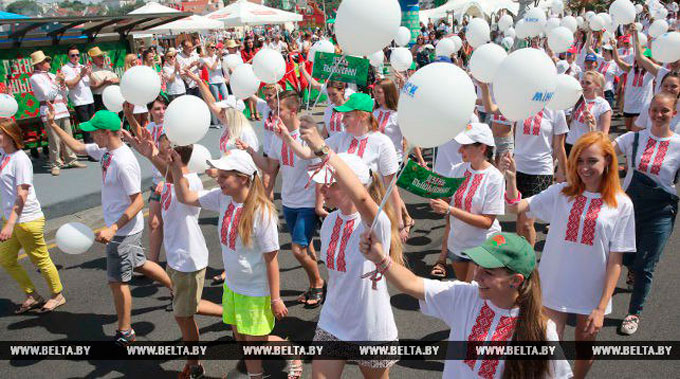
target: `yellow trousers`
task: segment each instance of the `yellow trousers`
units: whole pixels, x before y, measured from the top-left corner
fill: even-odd
[[[22,247],[30,260],[40,271],[47,282],[50,289],[53,294],[60,293],[63,289],[57,270],[50,257],[44,237],[45,217],[36,220],[24,223],[16,224],[13,231],[12,237],[7,241],[0,243],[0,265],[17,281],[24,292],[28,294],[35,292],[35,288],[26,271],[18,262],[18,253]]]

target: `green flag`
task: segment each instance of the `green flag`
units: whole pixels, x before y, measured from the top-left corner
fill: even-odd
[[[422,197],[434,199],[452,197],[465,179],[463,178],[448,178],[435,173],[417,164],[409,159],[402,173],[397,182],[398,186],[414,194]]]
[[[369,63],[368,59],[350,56],[346,56],[330,53],[316,52],[312,76],[318,79],[327,79],[332,75],[332,80],[348,83],[354,83],[360,85],[366,85],[367,80]]]

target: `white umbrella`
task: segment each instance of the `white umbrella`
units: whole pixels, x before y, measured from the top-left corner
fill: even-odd
[[[147,30],[144,32],[157,33],[176,33],[213,30],[222,29],[224,28],[224,24],[220,21],[211,19],[204,16],[193,15],[188,17],[165,24]]]
[[[298,14],[249,2],[245,0],[239,0],[221,9],[206,15],[208,18],[221,21],[227,27],[250,25],[281,24],[288,22],[300,22],[304,18]]]
[[[127,14],[142,14],[165,13],[175,13],[179,12],[177,9],[171,8],[160,4],[156,2],[149,2],[145,4],[145,5],[130,12]]]

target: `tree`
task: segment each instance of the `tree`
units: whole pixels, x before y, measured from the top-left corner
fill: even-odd
[[[20,0],[12,3],[7,6],[6,11],[12,13],[19,14],[27,16],[38,16],[41,10],[38,4],[33,0]]]
[[[135,3],[122,6],[118,8],[112,8],[114,7],[109,8],[106,15],[109,16],[116,16],[125,15],[134,10],[140,7],[145,5],[145,2],[142,0],[137,0]]]

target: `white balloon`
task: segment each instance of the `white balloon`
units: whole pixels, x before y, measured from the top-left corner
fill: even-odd
[[[499,29],[501,32],[505,32],[509,27],[513,26],[514,22],[514,21],[511,15],[505,14],[499,20],[497,24]]]
[[[653,38],[656,38],[667,32],[669,27],[668,23],[664,20],[655,20],[650,26],[648,31],[648,35]]]
[[[589,26],[592,31],[600,31],[604,28],[605,24],[604,20],[598,15],[595,15],[591,17],[589,22]]]
[[[614,35],[609,30],[605,30],[602,35],[603,36],[602,39],[604,41],[611,41],[614,37]]]
[[[411,66],[413,62],[413,56],[410,50],[403,47],[392,49],[390,57],[390,63],[392,67],[395,71],[402,72],[408,70]]]
[[[396,34],[401,22],[401,8],[398,0],[344,0],[340,3],[335,20],[335,30],[338,42],[345,54],[365,56],[382,49],[390,43]]]
[[[638,40],[639,40],[642,47],[643,47],[647,46],[648,40],[647,36],[641,32],[638,32]]]
[[[585,19],[586,21],[590,21],[591,18],[597,14],[593,11],[589,11],[585,13]]]
[[[281,53],[273,49],[268,48],[264,48],[257,52],[253,60],[253,69],[257,77],[263,82],[270,84],[274,84],[282,79],[286,72],[286,66],[285,61]]]
[[[607,29],[611,29],[611,26],[613,21],[611,16],[607,13],[603,13],[598,13],[598,15],[604,22],[604,28]]]
[[[504,37],[514,39],[516,36],[516,32],[514,27],[509,27],[511,28],[506,29],[504,33]]]
[[[583,28],[584,24],[585,26],[585,21],[583,17],[581,16],[577,16],[576,19],[577,23],[577,27],[579,28]]]
[[[530,48],[524,48],[512,52],[501,64],[493,81],[493,93],[500,111],[507,119],[515,121],[527,118],[541,110],[552,97],[555,92],[557,71],[554,62],[541,50]]]
[[[159,74],[150,67],[142,65],[132,67],[125,71],[120,81],[120,88],[122,95],[126,101],[132,104],[145,106],[152,101],[159,95],[161,88],[161,82]]]
[[[117,113],[123,111],[123,104],[125,100],[122,94],[119,86],[115,85],[111,85],[106,87],[102,93],[102,100],[105,107],[110,111]]]
[[[504,37],[501,42],[501,46],[507,50],[505,51],[507,51],[511,50],[513,45],[514,45],[514,39],[511,37]]]
[[[369,61],[372,66],[377,68],[378,67],[385,63],[384,62],[385,56],[383,51],[381,50],[380,50],[368,56]]]
[[[455,42],[455,47],[453,53],[456,53],[462,48],[463,44],[461,37],[457,36],[459,35],[455,35],[449,38]]]
[[[168,106],[165,113],[164,122],[164,126],[168,139],[173,143],[177,145],[182,146],[193,144],[201,140],[207,132],[210,125],[211,118],[209,109],[207,105],[201,98],[191,95],[183,95],[173,100]]]
[[[560,25],[565,27],[569,29],[572,33],[575,33],[578,28],[578,23],[576,18],[572,16],[567,16],[562,19],[562,20]]]
[[[474,50],[469,62],[469,68],[471,73],[474,78],[481,82],[486,83],[491,83],[502,61],[507,57],[507,53],[503,47],[493,43],[487,43]]]
[[[662,6],[655,11],[654,17],[657,19],[665,19],[668,15],[668,10]]]
[[[561,14],[564,10],[564,3],[561,1],[563,0],[554,0],[551,4],[551,6],[550,6],[553,12],[557,14]]]
[[[456,49],[457,45],[455,41],[451,38],[444,38],[439,41],[436,47],[435,52],[436,56],[441,57],[449,57],[453,54],[457,52],[458,49]]]
[[[536,37],[542,33],[546,24],[546,16],[544,11],[540,8],[532,8],[525,14],[524,19],[527,30],[530,37]]]
[[[311,46],[309,53],[309,60],[314,63],[315,57],[315,52],[330,53],[335,53],[335,46],[329,41],[324,39],[318,41]]]
[[[415,72],[404,86],[398,102],[398,123],[405,138],[413,145],[425,148],[438,146],[451,140],[466,126],[474,109],[477,96],[471,79],[462,69],[452,64],[439,62],[430,64]]]
[[[230,79],[230,85],[235,96],[239,99],[246,99],[256,93],[260,85],[260,81],[255,74],[251,64],[242,64],[244,65],[237,66],[232,73]]]
[[[644,9],[642,5],[640,4],[635,4],[635,8],[636,14],[640,14]]]
[[[556,85],[555,92],[551,100],[545,106],[553,110],[566,110],[572,108],[576,103],[582,94],[582,87],[578,80],[571,75],[563,74],[558,74],[556,80]]]
[[[74,255],[81,254],[90,249],[94,241],[95,235],[91,228],[79,222],[73,222],[62,225],[57,231],[55,237],[57,246],[65,253]]]
[[[223,66],[225,66],[229,69],[232,70],[236,68],[238,66],[244,64],[242,57],[240,54],[229,54],[223,58]]]
[[[551,49],[557,54],[565,52],[571,47],[574,42],[574,36],[572,32],[566,27],[561,26],[554,29],[548,33],[548,44]]]
[[[212,159],[211,153],[207,148],[200,144],[194,143],[192,152],[191,156],[187,166],[190,172],[200,173],[204,173],[209,167],[206,161]]]
[[[404,26],[400,26],[394,39],[394,40],[397,45],[402,47],[407,45],[410,42],[411,38],[411,33],[410,29]]]
[[[488,23],[484,19],[480,18],[474,18],[469,22],[466,33],[466,37],[470,45],[475,48],[490,41],[490,29]]]
[[[525,20],[521,19],[516,23],[515,27],[516,35],[517,38],[524,39],[530,37],[529,28]]]
[[[560,19],[553,17],[547,20],[545,27],[545,29],[544,29],[547,35],[551,30],[552,30],[560,26]]]
[[[637,29],[639,33],[642,33],[643,27],[643,26],[640,22],[636,22],[635,24]]]
[[[623,25],[627,25],[635,22],[636,12],[636,8],[634,4],[628,0],[616,0],[609,6],[609,12],[618,23]]]
[[[8,94],[2,93],[0,96],[0,117],[9,118],[14,116],[18,110],[18,104],[14,96]]]
[[[680,32],[668,32],[659,36],[659,37],[652,41],[652,55],[655,60],[664,63],[671,63],[680,60]]]

